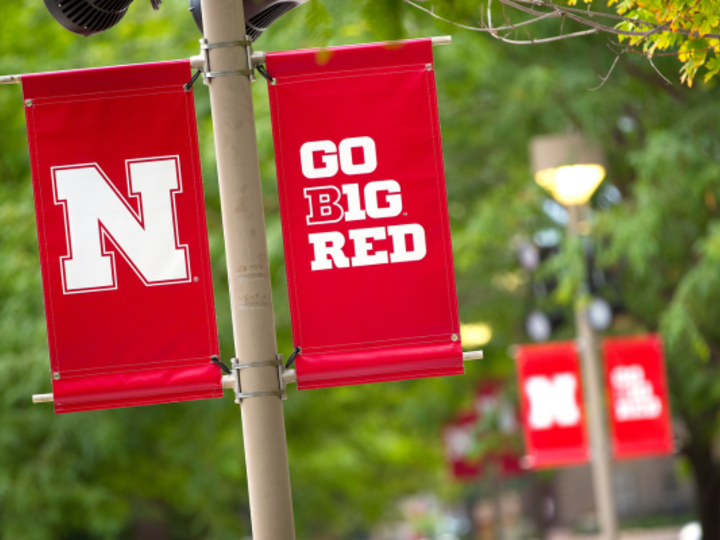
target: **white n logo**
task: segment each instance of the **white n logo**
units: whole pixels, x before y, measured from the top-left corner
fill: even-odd
[[[527,379],[524,388],[529,401],[530,411],[528,422],[531,428],[535,430],[542,430],[550,428],[555,424],[561,427],[568,427],[576,425],[580,420],[580,411],[577,405],[575,397],[577,385],[577,379],[573,373],[560,373],[551,378],[543,376],[534,376]]]
[[[178,157],[166,157],[139,160],[127,160],[126,173],[130,196],[139,200],[139,213],[135,212],[116,189],[96,163],[53,168],[55,203],[64,205],[68,255],[60,259],[65,294],[117,288],[114,253],[105,249],[106,240],[111,242],[144,283],[149,286],[190,281],[187,247],[178,243],[174,196],[182,191]]]

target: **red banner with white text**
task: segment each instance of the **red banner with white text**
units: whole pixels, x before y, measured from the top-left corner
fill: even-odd
[[[619,459],[672,454],[674,450],[673,433],[662,343],[658,335],[651,335],[621,338],[607,338],[602,342],[605,361],[605,376],[610,398],[610,422],[612,437],[613,455]]]
[[[192,77],[189,61],[170,62],[22,76],[32,169],[55,409],[59,413],[180,401],[222,396],[221,373],[210,357],[219,353],[193,95],[182,87]]]
[[[463,368],[437,106],[431,40],[423,39],[400,43],[360,45],[267,54],[267,69],[274,82],[269,86],[294,342],[301,350],[296,362],[299,389],[304,389],[463,373]]]
[[[517,359],[522,420],[525,436],[528,468],[545,468],[581,464],[588,461],[589,453],[586,435],[582,385],[578,357],[574,342],[557,342],[541,345],[527,345],[519,347]]]

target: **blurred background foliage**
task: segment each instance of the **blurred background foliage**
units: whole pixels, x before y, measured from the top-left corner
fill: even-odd
[[[298,539],[362,539],[377,522],[391,517],[398,498],[421,492],[436,492],[452,500],[461,490],[449,481],[443,460],[440,430],[458,408],[469,405],[479,379],[513,376],[514,365],[507,347],[527,340],[522,325],[529,309],[539,306],[559,314],[554,338],[572,337],[572,293],[583,278],[586,251],[592,244],[595,263],[617,278],[623,307],[609,333],[661,331],[666,343],[673,402],[684,450],[697,480],[701,514],[720,513],[720,467],[714,449],[720,417],[720,213],[720,93],[714,79],[690,88],[666,85],[642,58],[625,55],[602,90],[592,91],[615,58],[602,36],[530,47],[516,47],[438,23],[397,0],[313,0],[284,17],[256,43],[256,49],[271,51],[453,33],[453,45],[434,48],[461,321],[487,323],[493,332],[483,361],[467,365],[467,376],[299,392],[291,388],[285,408]],[[229,394],[222,400],[55,416],[49,406],[31,405],[30,395],[50,391],[44,315],[21,88],[9,85],[0,92],[0,538],[26,540],[132,538],[174,539],[250,537],[250,529],[240,415]],[[183,0],[167,0],[157,14],[146,1],[135,2],[121,25],[91,39],[74,36],[53,21],[40,0],[3,0],[0,4],[0,74],[12,74],[186,58],[197,53],[199,34]],[[592,201],[593,237],[573,244],[564,240],[563,213],[531,179],[527,143],[533,135],[580,130],[602,144],[609,157],[609,174]],[[287,355],[292,349],[267,90],[262,80],[254,85],[259,145],[279,347]],[[195,87],[221,348],[225,360],[233,355],[219,200],[207,88],[198,82]],[[517,263],[517,249],[530,239],[558,252],[533,276]],[[550,277],[560,285],[542,299],[532,293],[532,281]],[[678,68],[674,58],[656,58],[656,66],[666,74]]]

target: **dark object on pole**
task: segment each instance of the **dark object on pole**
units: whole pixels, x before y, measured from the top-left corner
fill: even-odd
[[[79,35],[88,36],[102,32],[116,25],[126,14],[129,6],[133,0],[45,0],[45,4],[54,19],[67,29]],[[152,5],[156,10],[160,3],[154,0]]]
[[[86,37],[106,31],[119,23],[127,12],[129,7],[133,0],[45,0],[45,4],[53,18],[64,27],[72,32]],[[274,22],[280,17],[295,7],[308,1],[306,0],[243,0],[244,8],[246,15],[246,33],[254,41]],[[203,32],[201,0],[190,0],[190,10],[199,29]],[[163,0],[150,0],[153,8],[158,10]]]
[[[246,34],[254,41],[273,23],[283,15],[295,7],[308,1],[309,0],[243,0],[243,4],[246,20]],[[204,35],[203,25],[202,10],[201,0],[189,0],[190,4],[189,10],[192,14],[196,24]]]

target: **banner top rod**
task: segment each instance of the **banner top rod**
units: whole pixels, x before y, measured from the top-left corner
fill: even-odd
[[[21,75],[9,75],[5,76],[0,76],[0,85],[9,84],[21,84]],[[452,36],[446,35],[448,36],[440,36],[432,37],[431,40],[433,46],[450,44],[452,43]],[[256,51],[252,53],[251,59],[253,65],[262,64],[265,62],[265,52]],[[204,58],[201,56],[194,56],[190,58],[191,66],[194,69],[202,68],[204,64]]]
[[[452,40],[452,36],[448,35],[446,36],[442,36],[432,37],[431,39],[432,45],[440,45],[451,44]]]

